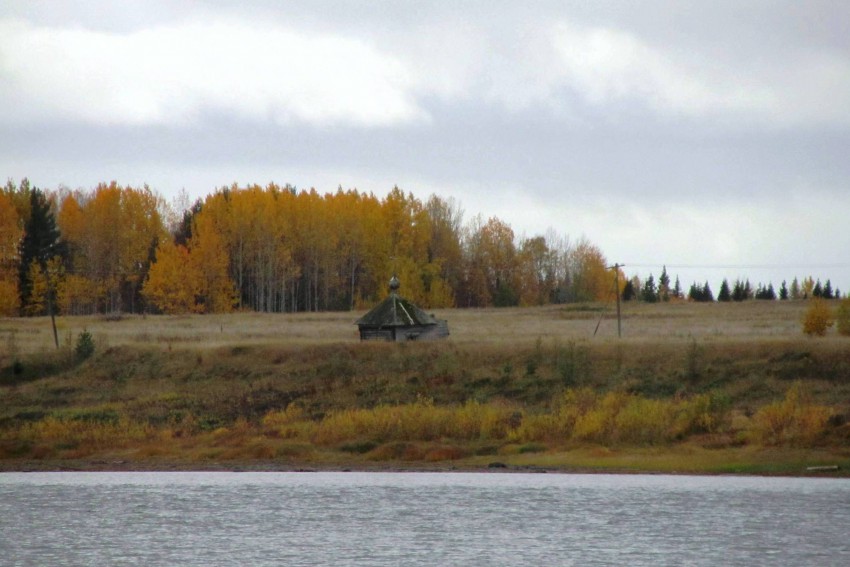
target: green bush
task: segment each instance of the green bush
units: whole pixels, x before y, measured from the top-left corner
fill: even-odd
[[[75,347],[75,354],[79,360],[84,360],[94,355],[95,347],[92,335],[87,330],[83,330],[78,336]]]

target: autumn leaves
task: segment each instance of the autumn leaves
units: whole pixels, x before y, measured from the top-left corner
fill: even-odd
[[[121,187],[115,182],[87,190],[47,192],[64,245],[64,255],[56,257],[53,273],[59,311],[65,315],[118,312],[219,313],[237,309],[273,312],[343,310],[367,307],[384,296],[388,279],[394,272],[401,280],[405,297],[427,308],[527,305],[600,299],[611,293],[612,277],[600,250],[585,240],[572,244],[550,230],[549,235],[518,238],[506,221],[476,216],[466,223],[457,202],[433,195],[425,202],[395,187],[385,198],[353,190],[322,194],[273,184],[222,187],[198,202],[179,219],[160,195],[148,188]],[[41,314],[45,291],[34,285],[27,297],[20,297],[19,249],[27,212],[22,206],[30,185],[9,183],[0,192],[0,290],[3,298],[0,310],[7,314]]]

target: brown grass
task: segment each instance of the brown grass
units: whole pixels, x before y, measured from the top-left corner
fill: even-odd
[[[61,317],[57,319],[60,341],[65,348],[71,348],[81,332],[87,329],[93,336],[99,351],[109,347],[157,348],[167,351],[207,351],[226,347],[290,345],[302,347],[359,342],[355,320],[364,312],[283,314],[241,313],[222,315],[144,316],[126,315],[115,321],[101,317]],[[623,331],[625,342],[685,342],[695,339],[708,342],[796,339],[801,337],[801,322],[809,303],[803,301],[751,301],[742,303],[712,304],[683,302],[664,304],[625,303],[623,309]],[[449,320],[452,342],[457,345],[533,343],[537,339],[548,340],[610,342],[616,340],[617,328],[613,307],[594,304],[576,304],[525,308],[453,309],[435,311],[436,316]],[[32,318],[0,318],[0,356],[7,357],[15,353],[50,352],[54,347],[49,318]],[[592,335],[601,316],[602,320],[597,335]]]
[[[98,318],[59,318],[62,349],[54,350],[47,318],[0,320],[0,462],[13,463],[21,459],[122,461],[160,463],[272,462],[293,464],[448,463],[473,466],[498,458],[517,464],[571,463],[563,456],[589,448],[580,466],[594,467],[592,451],[602,451],[599,462],[628,469],[624,446],[651,470],[668,470],[661,455],[687,445],[722,456],[728,466],[738,451],[773,447],[776,451],[843,450],[850,438],[850,342],[832,329],[823,339],[803,336],[801,322],[806,302],[751,302],[740,304],[627,304],[624,308],[624,339],[617,339],[613,310],[599,305],[556,306],[522,309],[442,310],[435,314],[449,320],[452,337],[439,343],[359,343],[354,322],[360,313],[272,315],[245,313],[222,316],[126,317],[109,321]],[[94,335],[95,355],[83,362],[73,357],[73,342],[84,328]],[[603,457],[610,450],[621,456],[618,462]],[[592,336],[600,315],[604,315],[598,335]]]

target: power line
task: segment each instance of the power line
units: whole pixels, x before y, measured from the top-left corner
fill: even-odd
[[[630,262],[627,266],[637,268],[658,268],[665,267],[669,269],[753,269],[799,270],[850,268],[850,263],[810,264],[666,264],[662,262],[656,263],[634,263]]]

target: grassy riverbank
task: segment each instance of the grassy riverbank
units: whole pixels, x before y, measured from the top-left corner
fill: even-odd
[[[806,474],[807,467],[839,465],[838,475],[850,472],[850,340],[833,334],[817,340],[803,336],[800,325],[804,303],[750,302],[732,305],[702,304],[627,305],[623,339],[616,339],[616,322],[597,305],[438,312],[449,321],[452,337],[440,343],[361,344],[356,339],[355,313],[171,317],[79,318],[59,319],[63,347],[56,352],[46,319],[0,319],[0,468],[7,470],[71,468],[90,469],[383,469],[538,470]],[[82,361],[73,352],[74,342],[84,328],[94,336],[95,355]]]

